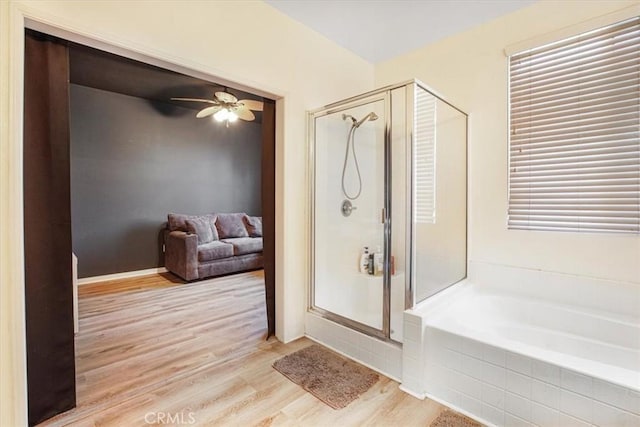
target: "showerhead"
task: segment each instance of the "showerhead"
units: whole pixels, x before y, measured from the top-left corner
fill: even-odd
[[[359,121],[356,120],[353,116],[346,114],[342,114],[343,121],[344,120],[351,119],[352,123],[352,125],[356,128],[357,128],[365,122],[369,120],[374,121],[378,119],[378,117],[374,112],[370,112]]]
[[[354,122],[355,127],[358,127],[368,120],[373,121],[377,120],[378,118],[378,116],[373,112],[371,112],[368,114],[359,121],[358,122]]]

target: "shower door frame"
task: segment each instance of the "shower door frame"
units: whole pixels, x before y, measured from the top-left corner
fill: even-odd
[[[405,247],[404,310],[411,308],[416,304],[415,297],[415,240],[413,222],[414,198],[413,190],[414,186],[413,178],[414,162],[413,156],[414,140],[414,96],[416,88],[421,89],[453,108],[465,116],[466,126],[465,144],[466,148],[466,205],[468,210],[468,151],[469,147],[468,124],[468,114],[454,105],[436,91],[417,79],[413,79],[380,88],[366,93],[342,100],[308,112],[308,133],[307,137],[308,151],[309,193],[310,221],[309,234],[310,266],[309,264],[308,311],[326,319],[371,336],[396,344],[403,345],[391,337],[390,323],[391,291],[391,279],[392,197],[392,174],[391,105],[392,101],[391,92],[396,89],[405,88],[405,152],[406,160],[405,181],[406,201],[405,224]],[[315,142],[315,119],[321,117],[380,100],[385,100],[385,148],[384,171],[385,193],[384,263],[383,286],[383,326],[381,330],[315,306]],[[468,263],[468,238],[466,238],[466,249],[465,258]],[[465,233],[468,233],[468,224],[465,222]],[[468,212],[466,216],[468,223]]]
[[[387,87],[328,105],[308,112],[308,137],[309,145],[308,162],[310,177],[309,181],[310,189],[310,253],[310,282],[308,304],[308,310],[326,319],[374,337],[389,341],[391,332],[390,324],[391,288],[391,195],[391,87]],[[383,262],[382,330],[371,326],[332,312],[315,305],[315,196],[316,178],[315,155],[315,119],[376,102],[383,101],[384,105],[384,206],[382,215],[384,227],[383,236],[384,257]],[[392,87],[402,87],[402,85]]]

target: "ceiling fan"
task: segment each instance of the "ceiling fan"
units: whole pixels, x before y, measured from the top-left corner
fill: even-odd
[[[204,118],[213,115],[214,119],[219,122],[226,121],[228,126],[228,122],[234,122],[238,119],[248,121],[252,121],[256,118],[252,111],[263,111],[263,102],[254,100],[246,99],[238,100],[237,97],[226,91],[218,91],[214,93],[214,99],[184,98],[172,98],[170,100],[208,103],[213,105],[206,107],[198,112],[196,118]]]

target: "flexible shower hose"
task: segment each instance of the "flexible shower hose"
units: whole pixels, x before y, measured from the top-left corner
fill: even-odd
[[[360,170],[355,149],[355,132],[357,128],[353,123],[348,135],[343,166],[342,173],[342,189],[343,193],[347,199],[351,200],[355,200],[360,196],[362,189],[362,182]],[[358,179],[358,189],[355,196],[350,196],[347,192],[345,185],[345,177],[348,159],[349,150],[349,146],[351,146],[352,151],[357,175]]]

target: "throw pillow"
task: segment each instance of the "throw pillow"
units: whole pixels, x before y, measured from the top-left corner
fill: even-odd
[[[181,214],[170,213],[168,216],[168,227],[170,231],[187,231],[185,221],[195,217],[192,215]]]
[[[250,237],[262,237],[262,217],[252,216],[245,215],[243,219],[244,219],[246,227]]]
[[[230,213],[228,214],[219,214],[215,223],[220,239],[230,238],[247,237],[249,236],[243,220],[243,217],[247,214],[241,213]]]
[[[201,244],[209,243],[215,240],[218,240],[218,236],[215,230],[211,221],[209,217],[193,217],[195,218],[186,219],[185,221],[187,232],[192,233],[198,235],[198,243]]]
[[[169,231],[182,231],[187,232],[186,220],[201,219],[206,219],[212,224],[213,232],[217,234],[214,225],[216,218],[216,214],[205,214],[199,215],[170,213],[168,216],[168,225]]]

